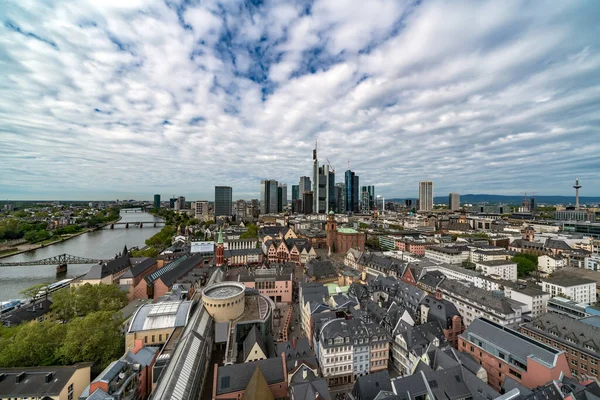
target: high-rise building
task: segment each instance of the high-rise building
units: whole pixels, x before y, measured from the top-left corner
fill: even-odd
[[[449,194],[449,208],[451,211],[455,211],[460,210],[460,194],[458,193],[453,192]]]
[[[183,196],[179,196],[175,205],[175,210],[177,211],[181,210],[185,210],[185,197]]]
[[[368,213],[374,210],[375,206],[375,193],[374,186],[362,186],[360,194],[360,209],[362,213]]]
[[[169,208],[171,209],[175,209],[175,207],[177,203],[177,198],[173,197],[169,199]]]
[[[282,212],[283,208],[283,192],[282,187],[278,185],[277,190],[277,211],[278,213]]]
[[[228,186],[215,186],[215,199],[214,214],[215,218],[221,216],[225,216],[230,217],[232,214],[232,188]]]
[[[239,221],[240,218],[245,218],[247,214],[246,215],[247,207],[247,202],[244,200],[242,200],[241,199],[236,201],[235,207],[236,215],[236,221]]]
[[[315,143],[315,147],[313,150],[313,173],[312,177],[313,179],[312,184],[313,202],[313,206],[312,208],[314,212],[318,213],[319,205],[318,203],[319,199],[319,168],[317,154],[317,143]],[[305,210],[307,208],[305,204]]]
[[[155,209],[161,208],[160,207],[161,199],[161,195],[159,194],[155,194],[153,204]]]
[[[300,186],[298,185],[292,185],[292,212],[294,213],[299,212],[298,209],[298,201],[300,198],[300,192],[299,190]]]
[[[340,213],[345,213],[346,211],[346,187],[345,183],[341,182],[335,184],[335,189],[336,193],[335,195],[338,203],[337,208],[337,212]]]
[[[300,178],[299,185],[299,196],[300,196],[305,192],[312,191],[311,181],[310,177],[306,176],[304,176]]]
[[[346,212],[359,212],[359,177],[352,171],[348,169],[345,173],[346,202]]]
[[[313,193],[310,191],[302,193],[302,203],[303,207],[302,212],[305,214],[310,214],[314,213],[312,208],[314,203],[313,200]]]
[[[328,212],[331,211],[337,212],[337,203],[335,195],[335,172],[334,170],[330,170],[328,176]]]
[[[209,202],[207,201],[197,201],[194,203],[193,210],[194,208],[195,218],[199,221],[205,221],[208,219],[209,213]]]
[[[405,199],[405,207],[410,210],[411,208],[412,210],[412,206],[413,204],[412,199]]]
[[[279,207],[282,211],[285,210],[286,207],[288,203],[288,195],[287,184],[279,184],[279,186],[281,189],[281,197]]]
[[[261,189],[260,210],[261,214],[277,213],[278,207],[278,182],[275,180],[262,180],[261,183]]]
[[[433,181],[423,181],[419,183],[419,211],[433,211]]]

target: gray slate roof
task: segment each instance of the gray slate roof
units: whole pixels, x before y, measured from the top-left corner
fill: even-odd
[[[359,377],[355,383],[352,392],[355,398],[362,400],[366,400],[375,399],[381,391],[393,391],[393,390],[388,371],[384,370],[379,372],[373,373]]]
[[[138,276],[157,263],[155,259],[147,257],[132,265],[131,268],[122,275],[121,278],[133,278]]]
[[[285,381],[283,365],[283,361],[281,357],[273,358],[246,363],[236,364],[219,367],[217,373],[216,394],[219,395],[244,390],[247,386],[257,366],[259,368],[268,384],[282,383]]]
[[[255,325],[253,325],[250,331],[246,337],[243,343],[243,356],[244,362],[248,357],[251,351],[255,344],[259,346],[265,356],[268,357],[268,353],[259,331]]]
[[[0,380],[0,398],[44,397],[45,396],[58,396],[64,388],[73,375],[77,370],[77,366],[49,366],[47,367],[19,368],[0,368],[0,374],[4,374],[4,379]],[[16,376],[24,372],[24,378],[20,383],[16,384]],[[49,382],[45,382],[46,375],[50,373],[54,374]]]
[[[484,318],[478,318],[473,321],[461,335],[462,338],[477,345],[478,340],[487,341],[509,353],[510,355],[515,356],[525,361],[530,357],[534,357],[542,361],[551,366],[555,365],[556,360],[561,351],[548,346],[530,338],[525,335],[513,330],[494,323]]]

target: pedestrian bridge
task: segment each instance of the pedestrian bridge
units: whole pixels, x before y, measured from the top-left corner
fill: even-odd
[[[56,265],[79,264],[96,264],[109,261],[110,260],[93,259],[75,256],[68,254],[62,254],[44,259],[30,261],[12,262],[6,262],[0,263],[0,267],[25,266],[48,265]]]

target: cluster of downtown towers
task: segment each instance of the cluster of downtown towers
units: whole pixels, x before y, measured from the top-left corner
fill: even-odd
[[[338,213],[368,212],[374,210],[376,203],[374,186],[362,186],[359,192],[359,176],[349,169],[345,171],[345,182],[335,183],[335,170],[328,165],[319,166],[316,147],[313,151],[313,164],[312,179],[308,176],[301,176],[298,185],[292,185],[292,212],[309,214],[316,213],[327,213],[331,211]],[[282,184],[274,180],[262,180],[261,185],[261,214],[282,212],[287,203],[287,184]]]

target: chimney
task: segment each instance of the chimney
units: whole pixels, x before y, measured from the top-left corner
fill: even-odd
[[[440,291],[436,291],[435,294],[435,298],[439,300],[442,300],[443,299],[442,294]]]
[[[44,382],[47,383],[51,382],[52,381],[54,377],[54,373],[52,372],[48,373],[45,376]]]
[[[25,378],[25,372],[22,372],[16,375],[16,383],[18,383],[22,382]]]
[[[292,346],[295,350],[296,349],[297,339],[294,337],[292,340]]]
[[[134,342],[134,346],[132,350],[131,348],[131,352],[134,354],[137,354],[144,346],[143,340],[141,339],[135,339]]]

